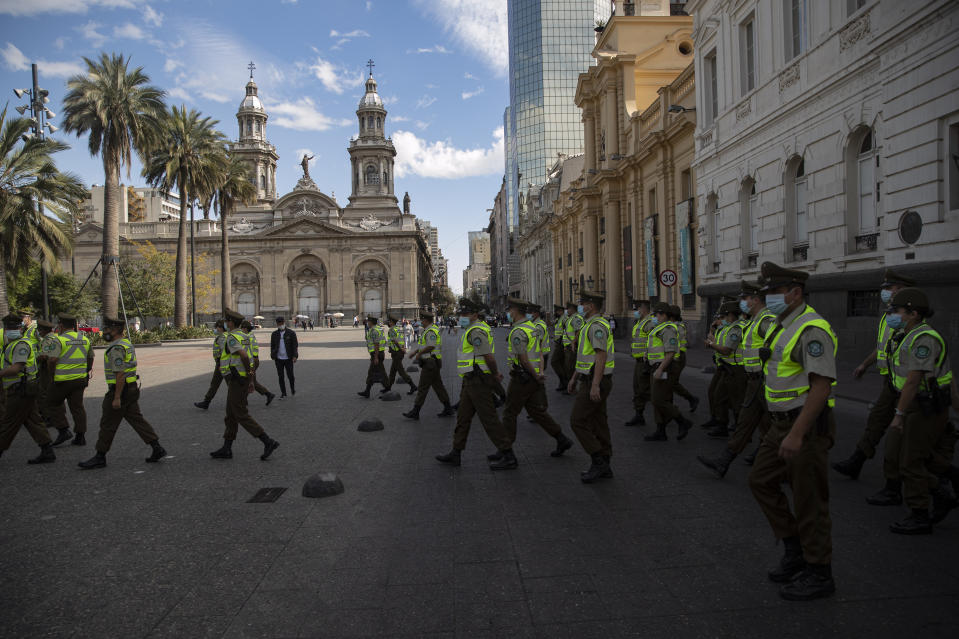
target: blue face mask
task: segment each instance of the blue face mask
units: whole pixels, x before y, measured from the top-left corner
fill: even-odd
[[[724,319],[721,322],[722,326],[725,327],[729,326],[730,324],[730,322],[728,320]]]
[[[769,310],[776,315],[780,315],[788,308],[788,304],[786,303],[784,294],[767,294],[765,298],[766,305]]]
[[[469,326],[471,322],[469,317],[460,316],[462,317],[459,317],[458,325],[463,328],[465,328]]]
[[[22,334],[20,330],[7,329],[3,332],[8,342],[11,342],[15,340],[20,338]]]
[[[880,290],[880,295],[881,301],[885,304],[889,304],[893,298],[893,294],[891,290],[885,289]]]
[[[577,313],[581,315],[585,313],[583,305],[578,305],[577,308]]]
[[[528,321],[530,321],[533,319],[533,315],[530,313],[526,313],[525,315],[525,319]]]
[[[658,317],[654,316],[653,316],[650,321],[650,325],[655,326],[659,324],[659,320]]]
[[[633,313],[634,318],[639,319],[640,319],[641,313],[640,315],[640,311],[636,310]]]
[[[748,303],[744,300],[740,300],[739,303],[739,307],[742,313],[745,314],[749,314],[750,310],[749,309]]]
[[[886,322],[887,326],[895,330],[901,328],[904,323],[903,317],[897,313],[891,313],[886,316]]]

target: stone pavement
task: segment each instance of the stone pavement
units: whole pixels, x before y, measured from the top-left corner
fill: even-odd
[[[419,423],[403,419],[411,399],[389,403],[357,397],[367,364],[361,329],[339,328],[302,333],[297,396],[265,407],[259,395],[251,398],[252,413],[282,445],[267,463],[257,459],[262,446],[241,430],[232,461],[213,461],[207,453],[220,445],[225,388],[206,413],[193,407],[207,387],[212,365],[208,343],[139,349],[144,385],[142,407],[172,457],[155,466],[142,463],[149,451],[128,426],[121,426],[106,469],[84,472],[75,463],[91,455],[104,385],[100,360],[87,397],[91,445],[58,449],[58,463],[37,467],[24,464],[36,449],[23,431],[0,462],[0,636],[7,637],[623,637],[898,636],[955,637],[959,616],[959,513],[954,513],[930,536],[911,538],[887,533],[887,525],[905,510],[867,506],[863,499],[881,485],[880,462],[869,462],[859,482],[832,475],[836,597],[808,604],[783,602],[764,574],[782,554],[746,487],[747,467],[736,461],[725,481],[717,481],[694,457],[722,448],[697,428],[682,442],[644,443],[641,430],[621,426],[630,414],[630,360],[620,354],[610,407],[616,479],[584,487],[577,475],[589,462],[578,445],[561,460],[548,457],[553,444],[537,426],[520,417],[519,470],[497,474],[487,470],[484,456],[492,449],[477,422],[460,469],[447,468],[432,459],[450,446],[453,420],[433,417],[440,407],[431,395]],[[860,433],[866,403],[839,401],[840,436],[833,458],[848,455]],[[318,501],[299,496],[305,478],[323,469],[340,474],[346,493]],[[549,390],[551,409],[567,431],[571,399]],[[445,381],[456,398],[455,337],[446,343]],[[683,382],[703,397],[708,377],[689,366]],[[246,503],[264,487],[288,488],[275,503]],[[381,417],[385,431],[357,433],[359,420]],[[276,391],[273,364],[266,360],[262,381]],[[496,329],[500,347],[506,329]],[[695,419],[705,421],[705,404]]]

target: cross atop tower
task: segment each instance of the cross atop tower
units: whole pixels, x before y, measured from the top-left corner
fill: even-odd
[[[252,81],[253,77],[253,72],[256,68],[254,63],[255,62],[251,61],[250,62],[247,66],[247,67],[250,71],[250,78]]]
[[[368,68],[369,66],[370,71],[369,72],[371,78],[372,76],[373,69],[375,65],[374,60],[370,59],[369,59],[367,63]]]

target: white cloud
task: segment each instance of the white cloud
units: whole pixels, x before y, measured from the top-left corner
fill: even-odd
[[[157,27],[162,26],[164,15],[158,12],[150,6],[146,5],[143,10],[143,18],[145,23]]]
[[[445,179],[453,179],[502,173],[503,167],[504,141],[503,127],[500,127],[493,132],[493,140],[489,148],[458,149],[448,140],[429,142],[425,141],[412,132],[398,131],[391,136],[397,151],[395,170],[397,178],[412,175],[423,177]]]
[[[166,58],[164,65],[164,71],[168,73],[175,71],[178,68],[183,66],[179,60],[172,58]]]
[[[323,85],[328,90],[340,95],[347,89],[354,86],[362,85],[364,81],[364,76],[362,72],[352,71],[318,56],[313,63],[308,67],[311,72]]]
[[[145,0],[8,0],[0,0],[0,14],[6,14],[16,16],[31,16],[49,12],[66,13],[86,13],[91,7],[118,8],[134,9],[138,4],[143,4]]]
[[[304,131],[324,131],[336,126],[349,126],[353,120],[332,118],[323,114],[318,111],[314,102],[309,98],[302,98],[295,102],[282,102],[269,104],[265,106],[270,113],[272,123],[281,127]]]
[[[367,0],[366,3],[366,11],[369,12],[373,9],[373,4],[372,0]]]
[[[430,125],[430,123],[424,121],[418,120],[414,122],[414,126],[419,130],[421,131],[425,131]]]
[[[171,98],[175,98],[183,101],[184,102],[193,102],[192,96],[185,90],[181,87],[176,87],[167,91],[167,96]]]
[[[416,107],[417,109],[424,108],[428,108],[437,101],[436,97],[429,95],[423,95],[417,102]]]
[[[213,101],[220,103],[226,103],[232,101],[236,97],[231,98],[231,97],[225,94],[210,90],[201,90],[199,93],[201,97]]]
[[[395,115],[391,115],[390,114],[389,119],[394,122],[406,122],[410,121],[410,118],[405,116]]]
[[[84,66],[77,62],[65,61],[47,61],[42,60],[36,60],[40,76],[67,77],[84,72]],[[30,69],[31,62],[24,53],[11,43],[7,42],[6,47],[0,50],[0,55],[3,59],[5,66],[12,71],[25,71]]]
[[[473,80],[477,80],[476,76],[475,76],[468,72],[464,73],[464,79]]]
[[[58,37],[54,42],[54,47],[58,49],[58,50],[62,50],[65,46],[65,45],[69,38],[62,37]]]
[[[131,23],[126,23],[121,26],[115,26],[113,29],[113,36],[116,38],[124,38],[136,40],[144,39],[145,35],[141,28]]]
[[[462,100],[467,100],[477,96],[478,95],[482,94],[485,90],[483,86],[481,86],[476,89],[472,91],[465,91],[461,93]]]
[[[396,103],[399,101],[399,97],[393,93],[389,95],[385,95],[381,96],[383,101],[384,105],[388,106]]]
[[[92,45],[97,48],[103,45],[107,38],[106,36],[98,31],[97,30],[101,25],[93,21],[90,21],[85,24],[75,28],[79,31],[85,39],[89,40]]]
[[[428,54],[432,53],[443,54],[449,54],[453,52],[441,45],[437,44],[432,47],[426,48],[421,47],[414,50],[412,49],[408,50],[407,53]]]
[[[475,54],[498,75],[503,76],[508,72],[508,26],[506,4],[503,0],[446,0],[439,2],[432,0],[414,0],[421,10],[423,14],[437,21],[459,44],[462,48]]]
[[[370,37],[370,34],[364,30],[357,29],[348,32],[342,33],[336,30],[330,30],[330,37],[348,38],[365,37]]]

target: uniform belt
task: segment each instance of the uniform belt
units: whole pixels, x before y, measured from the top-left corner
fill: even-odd
[[[799,415],[801,413],[802,407],[798,407],[787,411],[780,412],[778,411],[770,411],[770,418],[775,421],[794,421]]]
[[[763,373],[761,372],[746,372],[747,379],[762,379],[763,377]]]

